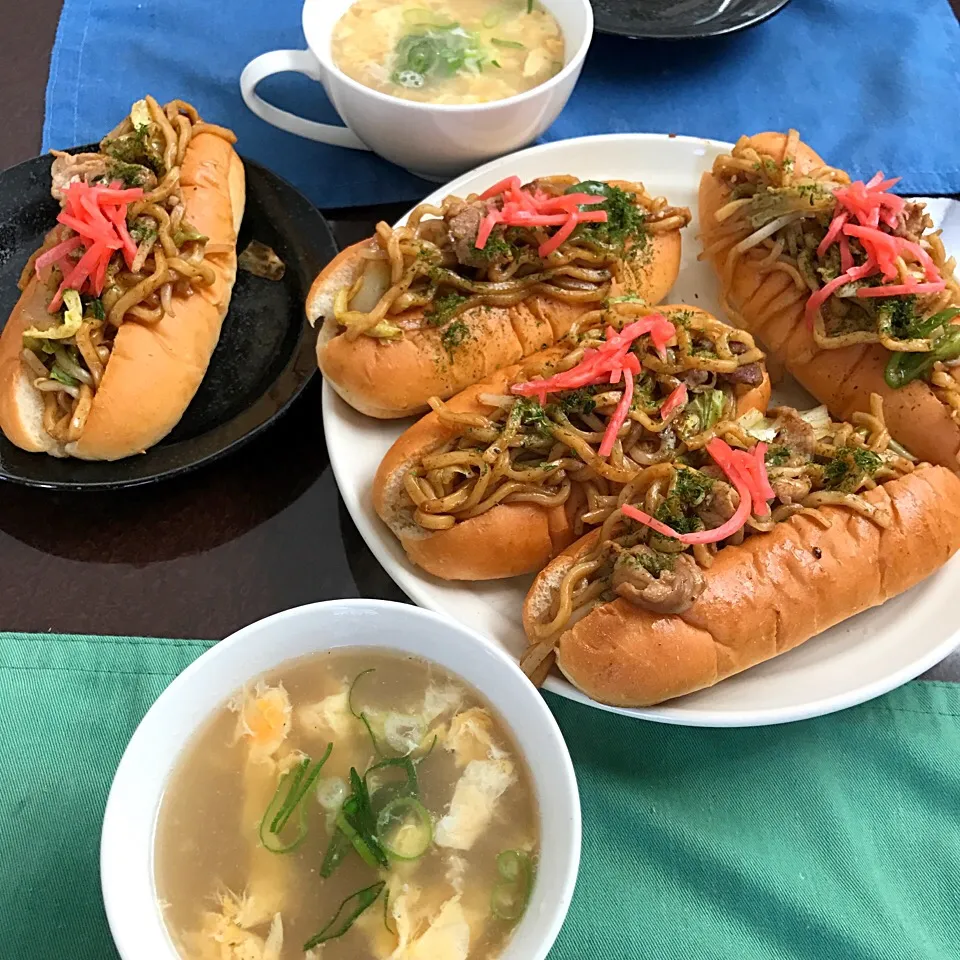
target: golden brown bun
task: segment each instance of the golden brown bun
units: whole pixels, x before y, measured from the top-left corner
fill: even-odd
[[[32,379],[27,373],[21,360],[23,333],[34,325],[36,318],[45,324],[50,320],[44,320],[48,298],[46,290],[33,279],[28,285],[14,307],[0,335],[0,429],[13,444],[29,452],[45,452],[58,457],[67,456],[63,446],[47,434],[43,427],[43,403],[41,395],[32,385]]]
[[[447,531],[426,531],[415,522],[410,504],[404,492],[403,479],[410,465],[456,436],[456,429],[442,425],[436,413],[430,412],[402,434],[384,457],[373,482],[374,505],[378,514],[400,540],[410,560],[429,573],[446,580],[485,580],[509,577],[538,570],[574,539],[573,526],[564,506],[546,509],[532,504],[500,504],[474,518],[459,522]],[[502,394],[513,381],[548,373],[548,367],[568,353],[567,347],[557,346],[538,353],[522,364],[514,364],[495,373],[449,400],[448,409],[457,412],[491,412],[494,408],[480,400],[480,394]]]
[[[446,531],[426,531],[414,521],[413,511],[403,488],[403,479],[410,466],[457,435],[455,428],[444,426],[433,411],[416,422],[397,439],[380,464],[372,486],[375,511],[400,540],[410,560],[430,574],[449,580],[488,580],[514,576],[539,570],[574,539],[575,498],[571,497],[565,505],[549,508],[523,503],[500,504],[478,516],[459,522]],[[549,375],[552,365],[567,354],[569,347],[560,344],[533,355],[521,363],[504,368],[448,400],[447,407],[456,412],[490,412],[495,408],[479,399],[483,394],[502,395],[516,380]],[[756,408],[765,411],[770,397],[770,382],[765,372],[763,382],[756,387],[737,386],[738,413]]]
[[[795,515],[769,533],[752,536],[741,545],[722,548],[710,569],[704,571],[706,590],[686,612],[674,616],[657,615],[619,598],[595,608],[561,635],[557,648],[557,664],[572,683],[595,700],[618,706],[648,706],[710,686],[730,676],[791,649],[840,622],[905,591],[941,567],[960,548],[960,511],[943,508],[960,500],[960,479],[944,468],[927,466],[864,494],[871,503],[890,505],[894,523],[885,530],[851,510],[828,505],[819,509],[833,521],[829,530],[803,515]],[[527,633],[549,607],[561,579],[575,558],[590,551],[597,532],[580,539],[538,576],[525,601],[524,622]]]
[[[803,318],[808,291],[799,290],[788,275],[777,271],[761,277],[754,263],[741,260],[734,272],[731,288],[725,292],[731,307],[738,313],[729,320],[752,333],[814,397],[826,405],[835,419],[849,420],[854,412],[869,412],[871,392],[882,396],[886,424],[893,436],[919,459],[958,470],[960,466],[960,426],[951,418],[948,406],[941,402],[927,383],[917,380],[898,390],[891,389],[884,380],[884,370],[890,353],[879,344],[858,344],[834,350],[820,350]],[[713,215],[729,200],[729,190],[710,173],[702,175],[698,200],[701,236],[705,248],[714,242],[716,223]],[[759,151],[780,159],[786,140],[785,134],[767,132],[749,139]],[[811,148],[801,142],[796,150],[795,171],[799,176],[825,163]],[[719,275],[733,241],[710,258]]]
[[[245,183],[242,163],[230,144],[214,134],[199,133],[189,143],[181,173],[186,220],[209,238],[207,258],[217,274],[216,282],[189,295],[173,297],[174,310],[152,326],[128,321],[117,332],[112,353],[80,439],[65,447],[54,443],[42,429],[42,403],[36,390],[22,388],[29,381],[19,362],[22,332],[34,323],[49,324],[45,291],[32,279],[18,302],[0,338],[0,427],[10,440],[24,449],[94,460],[114,460],[147,450],[173,429],[197,391],[218,340],[236,276],[236,239],[245,203]]]
[[[347,403],[366,415],[384,419],[400,418],[424,412],[432,395],[445,399],[498,370],[555,343],[583,313],[596,308],[596,304],[577,306],[537,295],[513,307],[473,308],[457,317],[468,329],[462,345],[449,352],[443,344],[443,329],[420,325],[424,310],[416,307],[391,320],[411,328],[401,340],[388,341],[362,335],[351,341],[339,332],[333,313],[333,298],[339,290],[353,285],[366,263],[360,252],[376,245],[369,239],[344,250],[315,280],[307,299],[307,315],[311,323],[322,321],[317,344],[318,364],[326,380]],[[649,258],[622,265],[621,279],[613,292],[630,290],[652,305],[666,295],[678,274],[681,250],[681,233],[677,230],[651,237]]]

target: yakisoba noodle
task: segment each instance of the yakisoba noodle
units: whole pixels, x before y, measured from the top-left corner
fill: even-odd
[[[741,138],[730,154],[716,158],[712,174],[732,187],[732,199],[714,214],[718,226],[710,232],[711,242],[702,256],[714,255],[736,240],[721,264],[721,293],[725,310],[732,317],[739,316],[728,297],[738,263],[749,260],[760,275],[783,272],[806,297],[822,289],[827,279],[840,273],[840,254],[835,244],[820,258],[816,251],[826,234],[836,207],[833,190],[851,184],[847,173],[826,165],[797,174],[798,133],[791,129],[782,156],[771,156],[757,150],[746,136]],[[813,339],[821,349],[836,349],[860,343],[878,343],[891,352],[928,353],[943,330],[938,325],[922,336],[911,336],[888,320],[881,323],[880,314],[911,298],[856,297],[857,282],[835,291],[813,315]],[[960,305],[960,284],[955,275],[955,260],[947,255],[940,233],[918,204],[906,207],[915,222],[898,226],[895,235],[913,239],[928,256],[946,285],[943,291],[916,295],[909,307],[916,326],[952,306]],[[960,386],[942,361],[935,362],[928,377],[940,400],[950,406],[955,419],[960,419]],[[898,255],[894,285],[916,281],[915,271]],[[863,252],[855,237],[848,240],[855,264],[863,259]]]
[[[667,313],[676,328],[677,343],[662,359],[645,337],[635,342],[641,365],[634,402],[608,458],[597,453],[610,419],[623,395],[623,384],[605,385],[551,394],[544,408],[533,398],[481,395],[481,401],[496,408],[488,414],[454,412],[435,397],[430,403],[442,423],[455,428],[459,436],[425,457],[403,476],[416,523],[428,530],[444,530],[504,503],[530,502],[557,507],[576,497],[576,532],[605,521],[641,486],[652,483],[661,465],[687,452],[699,450],[715,435],[742,442],[747,438],[735,422],[736,404],[731,376],[741,369],[760,382],[762,353],[747,333],[733,329],[699,311],[678,311]],[[550,372],[559,373],[582,362],[585,351],[601,345],[607,324],[619,328],[656,310],[628,302],[585,315],[571,336],[577,344]],[[688,403],[665,417],[659,412],[665,400],[685,379],[691,377]]]
[[[404,226],[394,229],[383,223],[378,224],[375,236],[377,248],[364,252],[365,258],[384,263],[389,271],[389,287],[368,310],[351,309],[351,303],[365,283],[362,274],[352,288],[341,290],[335,298],[334,313],[350,340],[362,335],[393,336],[400,334],[388,320],[414,307],[425,307],[433,303],[440,289],[464,298],[444,317],[448,319],[476,305],[512,306],[538,293],[568,303],[601,303],[608,294],[624,251],[623,243],[607,240],[593,231],[579,231],[544,260],[536,252],[550,235],[545,227],[509,227],[510,244],[516,253],[505,264],[492,260],[464,271],[448,243],[448,223],[480,198],[473,193],[464,200],[450,195],[438,206],[423,204],[415,209]],[[663,197],[651,198],[640,183],[610,180],[609,185],[625,192],[642,216],[643,234],[653,235],[679,229],[689,223],[689,210],[670,206]],[[558,196],[578,182],[572,175],[539,178],[534,186],[547,195]]]
[[[99,165],[107,170],[140,169],[157,182],[129,207],[126,214],[131,236],[140,241],[129,270],[118,252],[111,261],[100,301],[103,317],[86,316],[74,337],[56,341],[63,348],[76,347],[79,363],[64,349],[55,360],[78,384],[64,383],[52,378],[44,360],[32,349],[26,346],[21,359],[35,377],[34,386],[44,394],[44,428],[51,437],[64,443],[78,440],[109,359],[115,332],[124,322],[156,323],[167,313],[173,313],[173,294],[189,294],[194,288],[212,285],[217,277],[213,267],[205,258],[206,240],[185,219],[185,204],[180,179],[183,161],[193,136],[207,132],[234,144],[236,138],[230,130],[202,121],[194,107],[180,99],[162,106],[150,95],[144,101],[149,122],[136,127],[130,115],[101,141],[99,154],[76,157],[55,150],[56,162]],[[28,261],[20,277],[21,291],[34,275],[37,258],[73,233],[60,227],[52,231],[41,248]],[[117,143],[143,154],[134,162],[119,160]],[[102,175],[109,182],[115,174]]]
[[[721,543],[687,545],[658,533],[647,526],[624,517],[620,508],[628,503],[655,517],[676,493],[679,484],[706,476],[711,483],[710,495],[715,497],[719,471],[705,462],[698,468],[674,461],[650,467],[619,492],[616,508],[609,512],[598,532],[596,544],[564,574],[551,609],[532,628],[533,643],[521,662],[528,675],[540,681],[549,668],[555,641],[569,625],[596,604],[613,599],[612,580],[617,564],[639,550],[650,569],[669,569],[670,555],[689,554],[700,569],[709,567],[719,548],[740,543],[746,536],[766,532],[795,513],[803,513],[827,527],[830,522],[818,508],[829,504],[855,510],[883,528],[889,525],[892,517],[860,496],[881,482],[911,473],[916,465],[893,446],[885,425],[880,396],[871,396],[871,413],[855,414],[853,423],[831,422],[822,408],[804,416],[786,407],[769,412],[775,434],[766,453],[767,475],[776,494],[769,517],[750,516],[745,526]],[[742,421],[735,430],[724,431],[723,436],[733,448],[752,449],[757,442]],[[797,428],[800,422],[808,425],[798,434]]]

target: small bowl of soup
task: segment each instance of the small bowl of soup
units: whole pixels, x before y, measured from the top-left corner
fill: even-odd
[[[302,21],[308,50],[271,51],[255,59],[244,69],[240,83],[245,103],[261,118],[292,133],[339,146],[371,150],[427,179],[445,180],[476,165],[528,145],[550,126],[567,102],[579,76],[594,31],[591,0],[305,0]],[[320,82],[346,127],[316,123],[277,108],[260,97],[255,87],[269,75],[287,71],[301,72]]]
[[[543,960],[567,913],[577,874],[581,832],[579,798],[569,753],[545,703],[514,662],[480,637],[432,613],[407,605],[365,599],[313,604],[275,615],[238,632],[204,654],[169,686],[142,720],[121,761],[107,802],[101,846],[101,874],[106,913],[122,960]]]

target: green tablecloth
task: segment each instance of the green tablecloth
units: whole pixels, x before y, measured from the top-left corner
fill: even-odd
[[[833,716],[786,726],[744,730],[698,730],[639,723],[548,697],[569,745],[580,782],[584,822],[583,860],[574,904],[550,960],[900,960],[955,960],[960,951],[960,685],[917,682],[880,700]],[[97,864],[100,822],[114,768],[138,720],[171,679],[208,646],[200,642],[0,634],[0,957],[21,960],[108,960],[116,957],[101,905]]]

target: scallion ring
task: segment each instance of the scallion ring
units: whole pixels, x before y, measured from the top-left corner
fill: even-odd
[[[426,852],[432,842],[433,836],[433,823],[429,812],[417,798],[407,796],[394,799],[380,812],[377,822],[377,837],[382,848],[394,859],[407,861],[416,860]]]
[[[497,855],[497,864],[498,880],[493,889],[491,896],[491,910],[497,918],[508,921],[517,921],[522,915],[528,902],[532,885],[532,864],[529,856],[526,852],[517,850],[506,850]]]
[[[271,852],[280,854],[289,853],[301,844],[307,833],[306,808],[302,801],[318,777],[333,748],[330,742],[320,760],[312,764],[310,758],[306,758],[281,778],[276,791],[261,820],[259,828],[259,837],[263,846]],[[299,810],[297,835],[286,844],[280,837],[281,832],[285,829],[295,810]]]

